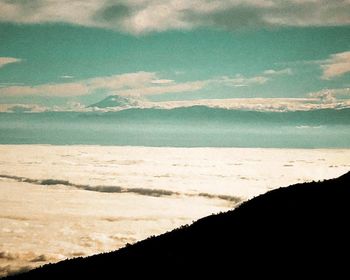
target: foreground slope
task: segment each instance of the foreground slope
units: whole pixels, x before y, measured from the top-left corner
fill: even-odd
[[[166,271],[170,275],[186,273],[194,273],[202,275],[208,272],[218,273],[224,271],[233,273],[247,267],[274,267],[278,265],[292,269],[298,268],[302,265],[310,268],[310,263],[317,263],[318,270],[335,263],[339,266],[347,259],[350,233],[348,224],[350,215],[350,172],[338,178],[325,181],[300,184],[274,190],[253,199],[243,204],[235,210],[201,219],[189,226],[127,246],[117,251],[85,258],[81,258],[65,261],[52,265],[48,265],[20,275],[15,276],[10,279],[65,279],[78,278],[113,279],[126,273],[130,276],[161,276],[161,271]]]

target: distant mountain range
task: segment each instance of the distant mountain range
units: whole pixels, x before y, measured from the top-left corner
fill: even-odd
[[[350,109],[324,109],[304,111],[287,111],[283,112],[269,111],[254,111],[218,108],[203,106],[181,107],[173,109],[133,107],[131,100],[120,98],[115,99],[111,97],[99,106],[108,106],[112,103],[120,105],[112,110],[108,109],[85,112],[55,112],[25,113],[21,112],[9,113],[0,113],[0,144],[52,144],[67,145],[76,144],[146,146],[169,147],[260,147],[283,148],[345,148],[350,147]]]
[[[304,275],[305,271],[315,276],[330,270],[335,273],[346,272],[350,241],[350,231],[348,223],[350,218],[350,172],[338,178],[325,181],[300,184],[271,191],[242,204],[236,209],[228,212],[210,216],[157,237],[152,237],[114,252],[70,260],[51,265],[47,265],[29,272],[8,278],[13,280],[18,279],[125,279],[138,276],[144,279],[155,278],[167,279],[172,277],[201,276],[216,275],[217,279],[221,279],[220,274],[233,278],[237,275],[264,274],[268,271],[273,271],[279,275],[281,280],[290,275]]]

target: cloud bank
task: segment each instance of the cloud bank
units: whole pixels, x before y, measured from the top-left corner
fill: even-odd
[[[218,108],[232,110],[272,111],[274,112],[293,111],[302,111],[322,109],[335,109],[350,108],[350,88],[340,88],[336,89],[327,89],[307,94],[307,97],[299,98],[237,98],[215,99],[201,99],[189,100],[169,101],[153,102],[146,99],[129,97],[124,97],[131,100],[130,105],[120,106],[115,106],[114,102],[101,107],[96,106],[86,107],[80,104],[69,104],[65,107],[53,107],[55,108],[44,107],[37,104],[0,104],[0,112],[34,112],[57,111],[64,111],[87,112],[91,111],[110,112],[133,108],[140,108],[145,109],[149,108],[164,109],[171,109],[198,106],[204,106],[212,108]],[[113,99],[112,95],[107,99]]]
[[[205,106],[213,108],[219,108],[233,110],[271,111],[277,112],[290,111],[302,111],[322,109],[333,109],[350,108],[350,99],[341,99],[333,98],[332,101],[327,101],[320,95],[315,94],[311,96],[303,98],[242,98],[220,99],[210,99],[188,100],[178,101],[156,102],[149,104],[156,108],[171,109],[183,107],[200,106]]]
[[[60,1],[44,0],[18,1],[0,0],[0,21],[29,24],[59,22],[92,27],[108,28],[134,34],[139,34],[151,32],[159,32],[169,30],[187,30],[196,28],[205,27],[233,30],[245,28],[261,28],[295,26],[299,27],[308,26],[338,26],[350,24],[350,2],[346,0],[335,0],[331,1],[323,0],[227,0],[223,1],[219,0],[194,0],[190,1],[184,0],[94,0],[64,0]]]

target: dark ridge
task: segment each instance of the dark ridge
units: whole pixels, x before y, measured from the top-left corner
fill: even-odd
[[[134,276],[163,278],[164,279],[189,275],[203,276],[214,275],[228,275],[230,279],[238,275],[264,274],[268,271],[273,271],[282,279],[293,274],[301,277],[307,272],[318,276],[326,270],[335,274],[348,271],[349,240],[350,192],[350,172],[338,178],[319,182],[299,184],[271,191],[242,204],[235,210],[206,217],[191,224],[156,237],[152,237],[116,251],[85,258],[79,258],[41,267],[26,273],[7,278],[12,280],[17,279],[127,279]],[[221,276],[213,279],[222,279]]]
[[[242,201],[242,198],[235,196],[205,193],[182,193],[174,191],[162,189],[138,188],[129,188],[117,186],[91,185],[77,184],[70,182],[66,180],[54,179],[35,179],[12,175],[0,174],[0,178],[4,178],[21,182],[30,183],[32,184],[49,186],[62,185],[79,189],[90,191],[108,193],[131,193],[140,195],[156,197],[171,196],[182,196],[180,195],[191,197],[204,197],[212,199],[219,199],[234,203],[234,205]]]

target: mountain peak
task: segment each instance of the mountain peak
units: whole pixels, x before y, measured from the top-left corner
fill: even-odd
[[[109,95],[111,96],[108,96],[104,99],[98,102],[88,106],[88,107],[103,108],[117,108],[134,107],[138,105],[140,103],[135,98],[127,96],[113,95]]]

